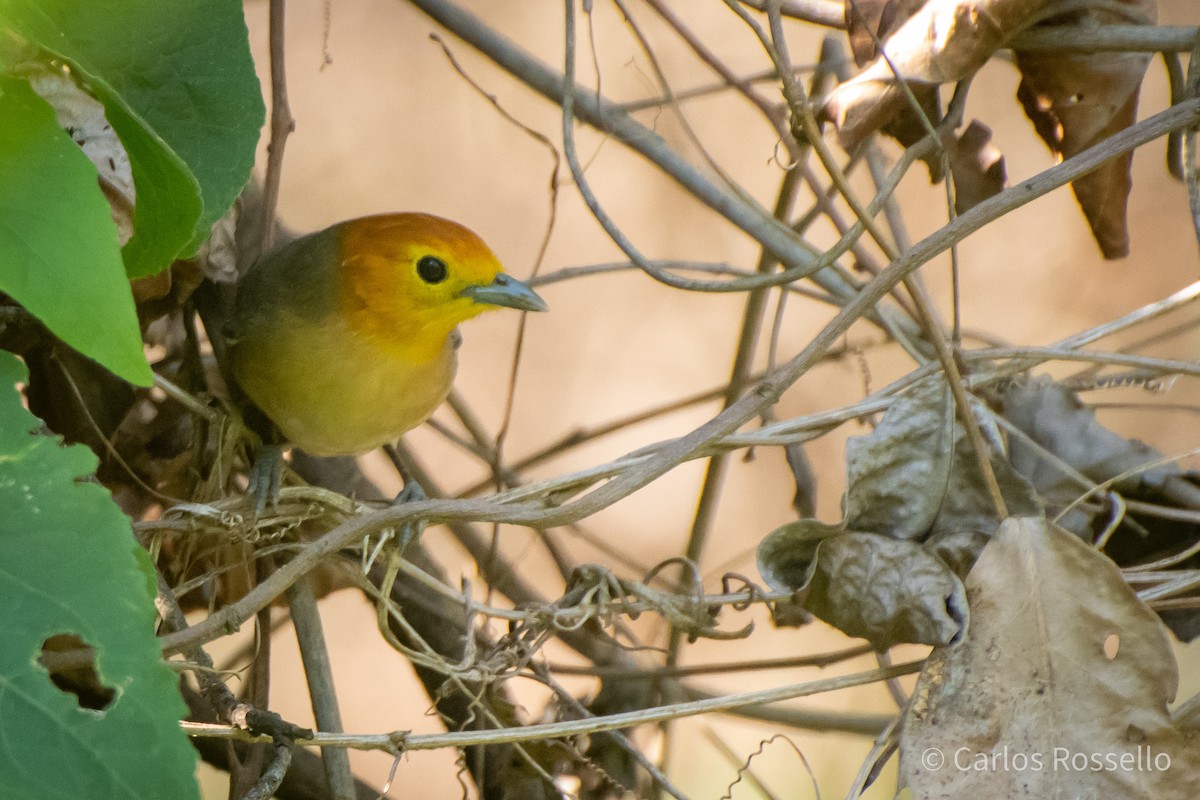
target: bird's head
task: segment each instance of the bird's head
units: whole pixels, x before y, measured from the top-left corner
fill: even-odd
[[[365,217],[344,223],[339,231],[341,259],[338,274],[339,309],[350,327],[387,349],[417,362],[438,356],[456,325],[485,311],[501,307],[540,312],[548,308],[542,299],[522,282],[504,273],[495,255],[477,235],[457,223],[427,214],[404,213]]]

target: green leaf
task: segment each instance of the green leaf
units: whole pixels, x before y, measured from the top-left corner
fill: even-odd
[[[134,541],[128,521],[102,486],[86,480],[98,461],[84,446],[62,446],[56,439],[30,433],[41,423],[23,407],[15,384],[27,377],[22,363],[12,355],[0,351],[0,509],[0,681],[0,713],[5,733],[0,738],[0,796],[7,798],[126,800],[199,797],[194,775],[197,756],[177,724],[184,710],[173,673],[163,665],[153,631],[152,568],[145,553]],[[95,648],[99,680],[116,694],[103,710],[82,709],[76,697],[57,688],[38,661],[45,640],[60,634],[74,634]]]
[[[137,230],[127,247],[126,260],[131,278],[155,273],[205,240],[211,225],[227,211],[248,180],[265,112],[248,45],[248,36],[240,0],[202,0],[184,3],[159,0],[0,0],[0,12],[19,33],[68,63],[105,105],[107,116],[129,152],[137,191]]]
[[[45,323],[58,337],[128,381],[149,386],[153,377],[143,351],[133,300],[121,261],[116,230],[107,203],[97,183],[96,168],[58,125],[52,110],[22,79],[0,77],[0,192],[0,287]]]

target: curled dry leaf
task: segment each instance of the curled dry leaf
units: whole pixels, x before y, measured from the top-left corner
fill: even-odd
[[[971,610],[971,626],[960,646],[936,649],[926,664],[904,717],[900,745],[901,782],[920,798],[1089,797],[1180,799],[1200,797],[1200,740],[1177,729],[1167,709],[1178,687],[1178,671],[1164,628],[1151,610],[1138,600],[1113,563],[1069,533],[1036,518],[1010,518],[985,549],[965,582]]]
[[[956,410],[948,387],[938,380],[924,382],[894,403],[873,433],[848,440],[846,447],[848,486],[845,502],[847,527],[905,539],[922,539],[932,534],[969,531],[991,533],[999,523],[970,441],[961,424],[955,420]],[[1009,510],[1029,514],[1040,513],[1040,502],[1027,482],[1015,472],[1004,457],[999,435],[982,405],[976,404],[976,418],[989,441],[989,460]]]
[[[1155,20],[1155,0],[1119,0],[1056,14],[1057,0],[929,0],[916,9],[913,0],[849,2],[847,20],[856,59],[872,59],[859,74],[832,92],[823,112],[836,123],[843,146],[851,150],[873,131],[882,130],[908,147],[925,133],[913,106],[913,97],[931,121],[938,120],[936,86],[968,77],[1011,37],[1032,24],[1071,25],[1087,28],[1116,23],[1152,24]],[[1061,53],[1017,51],[1016,60],[1023,77],[1017,96],[1038,132],[1055,153],[1066,159],[1134,123],[1138,92],[1150,55],[1134,53]],[[1119,258],[1129,253],[1126,206],[1131,185],[1131,153],[1114,159],[1073,183],[1073,189],[1105,258]],[[974,184],[989,186],[970,161],[961,161],[955,176],[966,188],[962,212],[975,199]],[[875,38],[885,40],[881,54]],[[937,180],[937,169],[930,163],[931,175]]]
[[[962,133],[957,135],[945,134],[949,168],[955,182],[955,211],[960,214],[1003,189],[1007,180],[1003,156],[998,149],[990,145],[991,130],[978,121],[972,121]],[[861,66],[879,57],[881,43],[924,5],[925,0],[856,0],[845,5],[845,15],[848,34],[856,63]],[[938,84],[909,83],[913,98],[888,115],[879,129],[906,148],[917,143],[928,134],[928,125],[936,126],[942,121]],[[941,154],[934,152],[924,158],[932,181],[936,183],[945,176]],[[913,99],[921,110],[919,114],[912,104]]]
[[[783,526],[770,534],[758,547],[759,571],[775,590],[798,592],[804,608],[850,636],[862,637],[881,651],[899,643],[948,644],[956,641],[966,626],[967,608],[962,582],[947,565],[920,544],[868,533],[849,532],[811,520],[803,520]]]
[[[843,146],[851,150],[869,134],[877,130],[910,104],[904,86],[915,91],[962,79],[977,70],[1006,39],[1026,26],[1048,0],[935,0],[926,3],[885,39],[882,53],[855,77],[838,87],[827,101],[825,112],[837,125]]]
[[[974,119],[953,143],[948,152],[950,167],[954,180],[956,214],[961,214],[1003,190],[1006,184],[1006,169],[1003,154],[990,143],[992,132],[988,127]]]
[[[120,243],[124,245],[133,236],[133,216],[135,205],[135,192],[130,162],[127,152],[106,118],[103,105],[81,89],[64,69],[54,69],[39,62],[29,62],[18,67],[16,71],[28,80],[36,93],[53,107],[59,124],[81,148],[98,170],[100,185],[110,205],[114,221],[117,225]]]
[[[880,53],[880,44],[909,18],[921,8],[925,0],[862,0],[862,2],[847,2],[845,8],[845,19],[852,52],[856,63],[860,67],[878,57]],[[920,113],[913,107],[912,100],[898,108],[881,123],[880,130],[907,148],[915,144],[928,134],[927,124],[936,127],[942,119],[938,84],[914,84],[909,86]],[[941,158],[936,152],[924,159],[933,182],[940,181],[943,176]]]
[[[1016,62],[1023,76],[1017,96],[1042,139],[1058,155],[1066,159],[1122,130],[1136,122],[1138,94],[1151,55],[1140,53],[1065,53],[1016,51]],[[1133,155],[1131,150],[1072,183],[1072,188],[1105,258],[1112,259],[1128,255],[1129,247],[1126,207],[1132,184],[1130,172]],[[1152,24],[1156,17],[1155,0],[1124,0],[1089,9],[1050,22],[1088,27],[1116,23]],[[1112,8],[1128,8],[1128,14],[1113,13]]]
[[[1004,416],[1027,437],[1011,436],[1010,451],[1012,465],[1032,482],[1053,512],[1068,506],[1087,489],[1058,466],[1063,463],[1097,484],[1125,475],[1113,488],[1126,500],[1135,500],[1187,510],[1200,509],[1200,487],[1195,474],[1187,474],[1175,462],[1146,466],[1163,458],[1159,451],[1107,428],[1097,420],[1094,411],[1063,386],[1045,377],[1017,384],[1007,389],[1001,397]],[[1160,517],[1117,505],[1109,492],[1093,495],[1090,503],[1077,505],[1059,521],[1062,526],[1089,542],[1106,530],[1105,553],[1121,566],[1139,565],[1167,554],[1184,552],[1200,541],[1200,526],[1185,515],[1178,518]],[[1180,640],[1189,641],[1200,635],[1200,612],[1193,608],[1161,610],[1161,617]],[[1194,557],[1174,566],[1183,571],[1200,566],[1200,559]]]
[[[849,438],[846,445],[848,490],[844,501],[847,526],[853,529],[884,533],[898,539],[916,539],[924,536],[932,526],[940,509],[944,490],[949,483],[953,446],[953,400],[944,382],[928,381],[894,402],[874,431],[867,435]]]

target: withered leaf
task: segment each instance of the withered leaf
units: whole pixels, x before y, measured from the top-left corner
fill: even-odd
[[[1040,136],[1056,154],[1067,159],[1135,123],[1139,91],[1151,55],[1139,53],[1067,53],[1015,51],[1016,63],[1022,74],[1017,96]],[[1132,151],[1113,159],[1072,183],[1072,188],[1105,258],[1112,259],[1128,255],[1129,247],[1126,207],[1132,184],[1130,172]],[[1156,12],[1154,0],[1125,0],[1120,4],[1130,9],[1127,18],[1102,9],[1090,9],[1073,14],[1069,19],[1055,18],[1048,23],[1094,27],[1114,23],[1154,23]]]
[[[813,519],[801,519],[781,526],[766,536],[757,548],[758,570],[768,585],[779,591],[798,592],[808,585],[816,558],[817,548],[821,542],[844,532],[841,527],[825,524]]]
[[[928,381],[895,401],[873,433],[848,439],[846,446],[848,488],[844,502],[847,528],[887,534],[898,539],[914,539],[924,536],[932,526],[940,510],[953,459],[953,400],[946,385],[938,381]]]
[[[136,195],[129,156],[106,117],[103,105],[80,88],[65,71],[52,68],[38,62],[29,62],[15,68],[20,74],[28,79],[35,92],[54,108],[59,125],[63,127],[97,168],[100,186],[110,204],[113,219],[117,226],[120,244],[124,245],[133,236],[133,217]]]
[[[1006,169],[1003,154],[991,144],[991,129],[974,119],[950,146],[949,153],[950,169],[954,179],[956,213],[961,214],[1003,190],[1006,183]]]
[[[1003,396],[1003,411],[1005,418],[1046,451],[1093,481],[1103,482],[1159,459],[1162,454],[1143,443],[1123,437],[1098,422],[1093,411],[1082,403],[1074,394],[1049,378],[1041,377],[1011,386]],[[1009,447],[1011,463],[1052,506],[1065,506],[1084,491],[1080,486],[1040,452],[1014,436]],[[1170,465],[1162,465],[1143,471],[1117,485],[1118,490],[1131,491],[1142,485],[1161,487],[1169,477],[1179,474],[1179,469]],[[1091,529],[1091,518],[1080,510],[1066,520],[1068,529],[1082,535]]]
[[[927,662],[904,718],[900,744],[900,779],[916,796],[930,800],[970,797],[1149,797],[1182,800],[1200,796],[1200,745],[1173,725],[1167,707],[1177,690],[1178,672],[1165,630],[1152,611],[1138,600],[1113,563],[1072,535],[1038,518],[1009,518],[983,552],[965,582],[971,610],[971,626],[960,646],[936,649]]]
[[[881,42],[922,7],[925,0],[852,0],[845,5],[845,16],[851,48],[856,63],[860,66],[879,56]],[[942,120],[938,85],[914,85],[911,89],[920,113],[907,102],[881,124],[880,130],[907,148],[919,142],[927,133],[926,121],[935,126]],[[942,164],[939,154],[933,153],[924,159],[932,181],[936,182],[942,179]]]
[[[803,520],[778,528],[761,543],[758,550],[759,569],[770,586],[778,590],[800,592],[804,608],[850,636],[862,637],[881,650],[900,643],[946,644],[955,641],[966,625],[967,607],[961,581],[947,565],[921,545],[874,534],[844,531],[810,520]]]
[[[826,103],[825,112],[837,125],[842,145],[849,151],[909,104],[903,84],[914,90],[959,80],[976,71],[1007,38],[1022,29],[1048,0],[958,0],[954,2],[927,2],[885,39],[883,52],[856,76],[837,88]]]
[[[873,433],[848,440],[846,447],[848,486],[845,502],[847,528],[875,532],[902,539],[916,539],[942,532],[975,531],[990,534],[999,522],[970,441],[962,425],[955,420],[956,409],[946,384],[936,380],[923,383],[895,402]],[[1015,472],[1003,456],[999,435],[982,405],[977,405],[976,418],[989,441],[989,460],[1010,513],[1040,513],[1040,502],[1028,483]]]
[[[937,121],[936,86],[965,78],[981,67],[998,47],[1032,24],[1088,27],[1119,23],[1152,24],[1155,19],[1155,0],[1125,0],[1054,15],[1056,0],[930,0],[914,10],[914,0],[869,0],[847,4],[846,18],[857,62],[872,59],[859,74],[833,91],[822,112],[836,123],[843,146],[850,151],[873,131],[882,130],[907,147],[925,134],[908,91],[931,120]],[[1134,123],[1138,92],[1150,55],[1134,53],[1061,53],[1017,51],[1016,60],[1023,77],[1017,96],[1038,132],[1056,154],[1067,159]],[[1129,248],[1126,212],[1132,153],[1113,159],[1073,183],[1073,190],[1106,259],[1126,256]],[[929,158],[931,177],[939,179],[935,158]],[[970,179],[966,179],[968,204],[975,199]],[[951,155],[965,143],[950,146]],[[880,53],[876,38],[885,41]]]

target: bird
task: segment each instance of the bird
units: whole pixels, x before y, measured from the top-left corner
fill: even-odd
[[[448,395],[457,369],[458,325],[486,311],[502,308],[541,312],[549,307],[529,286],[504,272],[497,257],[478,235],[458,223],[429,214],[408,212],[375,215],[348,220],[292,241],[258,261],[240,280],[225,333],[232,376],[246,397],[270,423],[261,452],[251,469],[249,490],[259,513],[277,501],[286,443],[318,456],[356,455],[397,440],[404,433],[424,422]]]

